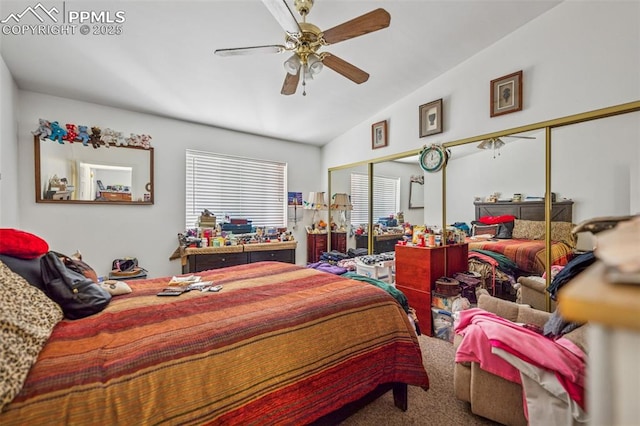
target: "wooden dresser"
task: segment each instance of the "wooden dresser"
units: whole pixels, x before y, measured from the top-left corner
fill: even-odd
[[[521,220],[536,220],[534,221],[544,220],[545,216],[545,201],[501,202],[474,202],[475,210],[475,218],[477,221],[480,217],[489,216],[493,216],[512,215]],[[573,218],[572,210],[573,204],[571,200],[552,202],[552,221],[572,222]]]
[[[395,246],[397,242],[403,239],[403,234],[384,234],[374,236],[374,244],[373,253],[378,254],[387,252],[391,252],[395,250]],[[356,235],[356,248],[368,248],[368,235]]]
[[[347,253],[347,232],[331,232],[331,251],[337,251],[343,253]]]
[[[186,248],[181,250],[182,265],[182,273],[193,273],[206,270],[257,262],[262,261],[277,261],[295,264],[295,253],[297,242],[292,241],[290,242],[281,242],[252,244],[218,247],[192,248]]]
[[[117,192],[105,191],[101,191],[100,193],[101,197],[108,201],[132,201],[132,197],[130,192]]]
[[[321,254],[327,251],[328,233],[307,233],[307,263],[315,263],[320,261]]]
[[[432,336],[431,294],[435,287],[435,281],[444,276],[452,277],[455,273],[466,271],[468,267],[468,244],[459,244],[432,248],[395,245],[396,287],[405,294],[411,307],[415,309],[420,324],[421,332],[426,335]]]

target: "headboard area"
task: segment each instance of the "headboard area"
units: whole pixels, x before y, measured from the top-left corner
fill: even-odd
[[[545,221],[545,205],[544,201],[526,201],[524,202],[474,202],[475,210],[475,220],[485,216],[493,216],[512,215],[519,219],[526,220],[541,221]],[[573,201],[569,200],[552,202],[552,222],[572,222],[573,218],[572,209]]]

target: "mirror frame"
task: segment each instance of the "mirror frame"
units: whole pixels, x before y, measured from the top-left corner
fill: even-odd
[[[42,141],[38,136],[34,136],[34,152],[35,174],[35,199],[36,203],[74,204],[123,205],[154,205],[154,147],[146,148],[135,146],[121,146],[111,145],[109,149],[132,149],[145,151],[149,153],[149,181],[146,185],[150,185],[150,196],[149,201],[113,201],[91,200],[51,200],[42,198],[41,167],[41,154],[40,145]]]
[[[497,138],[530,131],[545,130],[545,215],[546,281],[546,286],[550,286],[551,276],[551,210],[552,206],[551,195],[551,130],[555,128],[640,111],[640,100],[626,103],[540,122],[485,134],[442,143],[442,147],[447,148],[472,143],[476,143],[489,138]],[[331,190],[331,171],[357,165],[368,164],[369,168],[370,191],[369,196],[369,235],[368,252],[372,254],[373,244],[372,226],[373,220],[373,198],[372,185],[374,164],[420,154],[422,148],[342,166],[328,168],[328,176],[329,194]],[[446,167],[446,162],[442,170],[442,228],[446,229]],[[549,293],[545,293],[546,301],[546,310],[550,312],[551,302]]]

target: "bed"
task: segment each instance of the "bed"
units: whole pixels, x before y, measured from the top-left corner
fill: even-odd
[[[545,271],[546,259],[546,247],[545,240],[515,239],[501,239],[499,240],[491,240],[477,241],[469,240],[469,250],[478,250],[489,251],[501,254],[513,261],[519,270],[525,273],[541,276]],[[552,242],[551,253],[552,265],[566,265],[569,260],[573,257],[573,247],[562,241]]]
[[[158,297],[157,293],[166,287],[171,277],[128,281],[133,293],[113,297],[105,311],[79,320],[63,320],[56,324],[18,394],[0,413],[0,424],[81,424],[86,423],[121,424],[306,424],[325,419],[341,407],[392,384],[398,405],[406,409],[406,384],[428,389],[429,382],[416,335],[403,309],[389,294],[372,285],[304,267],[278,262],[261,262],[201,272],[202,278],[224,286],[219,293],[192,291],[176,297]]]
[[[497,286],[510,287],[520,275],[530,275],[541,276],[546,272],[545,214],[544,201],[527,201],[523,202],[475,202],[475,219],[472,223],[472,236],[467,239],[469,246],[469,270],[480,273],[487,288],[492,288],[495,296]],[[551,265],[564,266],[573,256],[576,240],[571,232],[573,227],[572,218],[573,202],[569,200],[552,202],[551,243]],[[505,218],[505,222],[501,222],[501,218]]]

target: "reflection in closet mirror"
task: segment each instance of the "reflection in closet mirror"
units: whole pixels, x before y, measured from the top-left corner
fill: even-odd
[[[366,164],[362,164],[330,171],[330,184],[331,198],[334,194],[341,193],[348,194],[353,208],[345,216],[347,220],[346,232],[347,244],[347,250],[356,248],[356,241],[355,234],[357,229],[361,226],[366,227],[368,220],[368,196],[367,192],[368,184],[368,168]],[[339,223],[340,212],[335,210],[330,210],[329,213],[335,222]]]
[[[509,137],[491,138],[472,143],[450,147],[451,154],[446,170],[446,201],[447,223],[463,222],[469,224],[476,219],[474,202],[490,200],[512,202],[515,194],[519,194],[523,197],[544,197],[545,181],[544,167],[545,163],[545,141],[544,130],[513,135],[521,137]],[[481,147],[489,140],[499,140],[499,144],[490,144],[487,150]],[[540,220],[544,220],[544,212],[542,211]]]
[[[512,199],[518,193],[524,201],[527,197],[545,197],[547,192],[555,194],[558,199],[568,198],[574,201],[572,217],[574,223],[597,216],[637,214],[640,210],[640,150],[637,143],[640,138],[640,101],[628,103],[492,133],[444,143],[451,151],[450,160],[442,172],[425,175],[424,195],[426,201],[424,209],[410,209],[405,212],[405,221],[412,223],[447,224],[475,219],[474,199],[483,200],[495,194],[497,199]],[[374,166],[376,175],[384,175],[384,164],[405,157],[416,157],[414,162],[420,174],[417,158],[420,149],[392,158],[375,159],[363,164]],[[500,138],[504,143],[485,149],[476,147],[487,138]],[[330,185],[337,184],[335,172],[330,169]],[[506,135],[524,136],[528,139],[510,138]],[[548,254],[551,242],[548,238],[545,242]],[[547,209],[543,202],[543,217],[547,215]],[[417,212],[420,217],[411,217],[412,212]],[[552,221],[551,210],[547,220]],[[375,186],[372,195],[375,203]],[[547,153],[547,144],[552,148]]]
[[[424,218],[424,195],[424,186],[419,184],[413,185],[412,180],[424,179],[424,173],[418,163],[418,157],[413,155],[378,162],[373,165],[374,177],[374,197],[373,201],[374,221],[392,217],[397,218],[398,213],[402,211],[403,221],[412,224],[424,224]],[[414,195],[416,206],[411,205]],[[417,207],[420,202],[422,207]]]
[[[35,164],[35,180],[36,202],[42,203],[89,204],[154,204],[153,177],[154,152],[153,148],[145,149],[140,147],[118,146],[104,147],[96,149],[79,143],[60,143],[35,137],[34,142]]]
[[[574,223],[579,223],[585,220],[605,216],[623,216],[640,213],[640,130],[640,111],[588,121],[551,129],[551,190],[560,197],[570,197],[575,201],[574,210]],[[595,239],[588,233],[578,234],[578,250],[592,250],[595,245]]]

